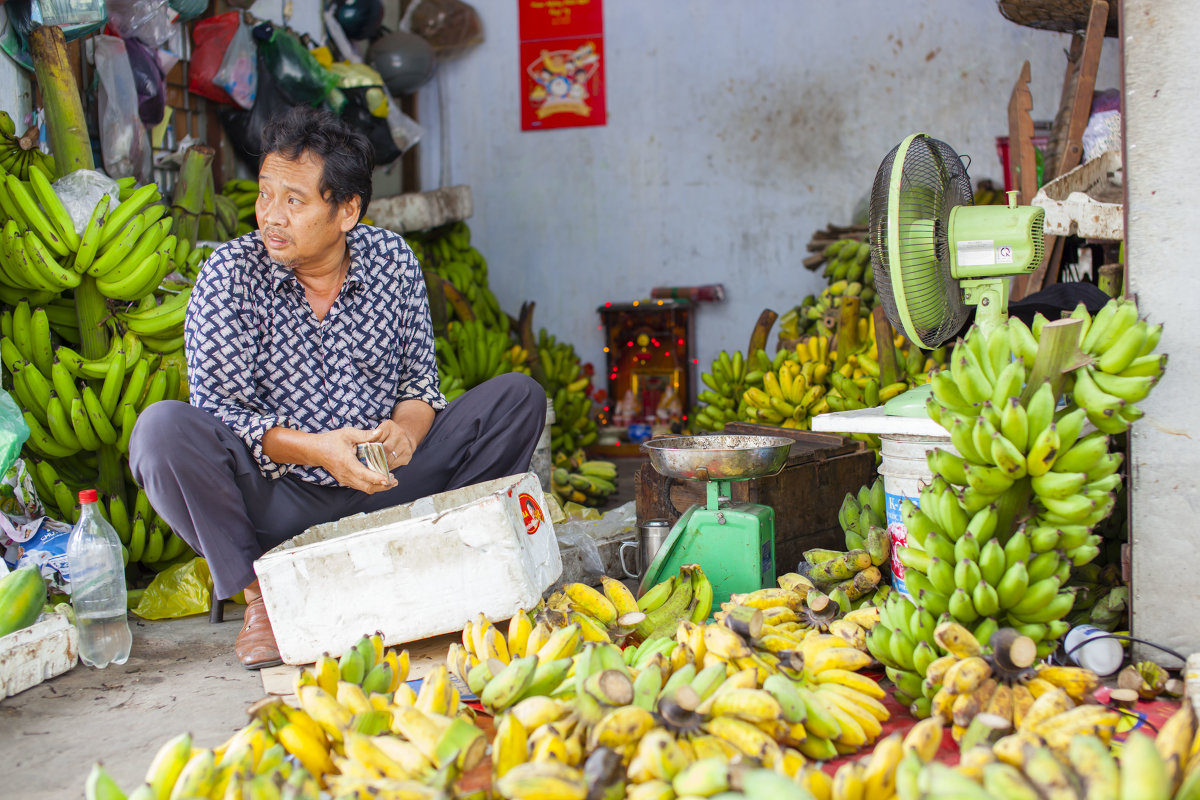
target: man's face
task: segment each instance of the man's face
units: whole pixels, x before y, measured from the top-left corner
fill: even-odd
[[[290,268],[302,267],[341,255],[344,235],[357,224],[360,199],[355,197],[351,201],[334,206],[319,191],[323,165],[322,158],[305,152],[293,161],[276,154],[265,156],[259,175],[259,193],[255,206],[257,220],[268,255],[276,262]]]

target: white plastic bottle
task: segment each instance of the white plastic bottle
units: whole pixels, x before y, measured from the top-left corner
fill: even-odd
[[[1090,670],[1103,677],[1117,672],[1124,659],[1123,649],[1119,641],[1109,637],[1107,632],[1091,625],[1083,624],[1071,628],[1065,636],[1064,645],[1068,658],[1076,664]]]
[[[79,635],[79,656],[85,664],[98,668],[125,663],[130,653],[132,637],[127,618],[127,597],[121,543],[115,531],[98,510],[96,490],[79,491],[81,514],[68,540],[67,549],[72,603]]]

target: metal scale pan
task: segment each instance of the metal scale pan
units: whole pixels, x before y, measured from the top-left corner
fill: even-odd
[[[683,564],[699,564],[714,586],[714,601],[718,606],[733,593],[749,591],[774,584],[774,510],[765,505],[730,501],[730,482],[772,476],[784,467],[793,440],[785,437],[716,434],[707,436],[658,438],[641,444],[655,470],[664,476],[677,479],[707,481],[707,503],[694,505],[683,512],[642,577],[641,591],[677,573]]]
[[[793,440],[785,437],[715,434],[717,435],[668,437],[649,440],[641,445],[655,470],[664,476],[678,479],[724,481],[744,480],[774,475],[780,471],[786,462]]]

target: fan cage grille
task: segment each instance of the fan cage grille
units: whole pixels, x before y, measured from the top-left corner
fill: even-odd
[[[951,275],[947,223],[952,207],[973,203],[970,180],[959,156],[948,144],[920,134],[910,144],[900,167],[900,201],[897,208],[889,208],[889,191],[901,144],[890,150],[877,171],[870,198],[869,235],[876,290],[886,313],[893,324],[926,348],[935,348],[957,333],[970,314],[962,300],[958,285]],[[914,331],[905,330],[897,303],[897,294],[905,296]],[[899,226],[899,253],[890,253],[888,247],[889,225]],[[891,262],[903,256],[903,264]]]

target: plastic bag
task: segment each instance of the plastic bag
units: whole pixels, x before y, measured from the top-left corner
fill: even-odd
[[[223,107],[218,110],[218,116],[235,153],[253,174],[257,173],[261,148],[261,134],[263,129],[271,120],[285,112],[294,105],[277,87],[275,77],[265,66],[264,54],[260,51],[258,55],[256,96],[253,108],[247,111],[238,107]]]
[[[96,206],[106,193],[115,201],[119,196],[119,183],[99,171],[79,169],[53,182],[53,188],[66,209],[72,220],[76,233],[82,235]],[[115,205],[110,204],[110,211]]]
[[[575,513],[568,512],[568,519],[561,523],[555,522],[555,532],[564,560],[564,575],[577,575],[581,573],[585,578],[598,579],[606,570],[596,542],[636,536],[636,505],[633,500],[601,514],[595,509],[582,509]]]
[[[167,0],[107,0],[106,4],[112,25],[123,39],[135,38],[156,49],[170,34],[170,18]]]
[[[388,119],[374,115],[370,109],[369,95],[372,88],[377,90],[381,87],[355,87],[340,90],[346,99],[339,115],[347,124],[366,135],[374,149],[374,160],[377,167],[390,164],[402,155],[402,151],[398,148],[391,134]]]
[[[267,21],[254,27],[254,37],[259,41],[259,50],[264,57],[263,67],[271,73],[279,89],[295,105],[318,105],[337,83],[337,77],[322,67],[297,37],[285,30],[276,28]]]
[[[17,458],[4,472],[0,482],[0,511],[5,515],[30,519],[45,515],[43,504],[37,494],[33,479],[29,471],[31,467],[25,460]],[[0,556],[3,556],[4,535],[0,533]],[[5,521],[11,524],[6,517]]]
[[[472,6],[460,0],[414,0],[405,12],[399,27],[420,36],[430,43],[439,59],[456,58],[484,40],[482,23],[478,14]]]
[[[189,561],[171,566],[156,575],[141,596],[133,612],[140,617],[152,620],[185,617],[208,612],[211,604],[211,576],[206,562],[203,558],[197,557]]]
[[[225,90],[215,83],[215,78],[220,69],[228,46],[241,25],[239,11],[231,11],[197,21],[192,28],[193,50],[189,65],[189,91],[219,103],[235,105],[234,101]]]
[[[99,86],[98,94],[101,147],[105,172],[113,178],[135,176],[144,184],[151,180],[151,152],[149,138],[137,112],[137,92],[124,41],[117,37],[98,35],[94,37],[94,57]]]
[[[138,114],[143,124],[153,127],[163,121],[166,102],[166,93],[165,80],[155,51],[136,39],[126,39],[126,48],[138,96]]]
[[[555,533],[564,562],[563,580],[569,575],[575,580],[586,579],[598,580],[606,571],[595,541],[586,533],[578,531]],[[573,559],[578,561],[578,567],[568,570],[568,561]]]
[[[24,443],[30,434],[30,430],[25,422],[20,408],[10,395],[0,388],[0,473],[6,473],[16,460]]]
[[[1109,150],[1119,150],[1121,146],[1121,115],[1119,110],[1108,110],[1092,113],[1082,136],[1083,156],[1083,163],[1093,160]]]
[[[253,108],[257,83],[257,52],[250,26],[239,24],[226,49],[219,68],[214,78],[214,83],[227,93],[234,103],[245,109]]]

